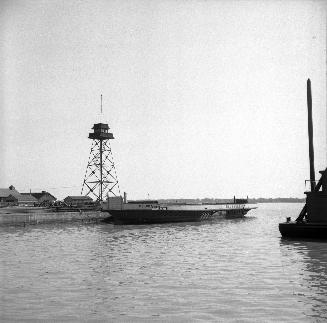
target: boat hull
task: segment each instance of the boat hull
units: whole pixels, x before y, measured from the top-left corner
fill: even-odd
[[[240,208],[235,209],[219,210],[218,211],[210,210],[165,210],[161,209],[153,210],[140,209],[118,210],[110,210],[108,211],[111,216],[108,220],[116,224],[142,224],[163,223],[186,222],[195,222],[213,220],[219,218],[239,218],[243,217],[251,209]]]
[[[281,234],[283,237],[298,238],[304,238],[323,239],[327,239],[327,223],[314,223],[298,222],[300,223],[294,222],[286,222],[284,223],[280,223],[279,226],[279,230]]]

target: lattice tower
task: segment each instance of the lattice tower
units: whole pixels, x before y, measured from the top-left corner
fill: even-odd
[[[101,201],[108,196],[120,196],[120,190],[113,158],[110,142],[114,138],[112,133],[108,132],[109,128],[108,124],[99,123],[93,125],[94,132],[89,134],[89,139],[92,139],[92,143],[88,162],[84,178],[81,194],[89,196],[98,201]]]

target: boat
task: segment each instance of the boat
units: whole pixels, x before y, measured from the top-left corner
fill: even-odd
[[[304,206],[296,220],[292,221],[291,217],[287,217],[286,222],[282,223],[279,223],[279,230],[282,236],[288,238],[294,238],[327,239],[327,169],[320,171],[321,177],[317,184],[315,179],[314,160],[313,138],[312,109],[311,84],[310,80],[308,78],[307,83],[308,122],[309,146],[310,176],[310,184],[311,190],[306,192],[306,202]]]
[[[127,201],[127,196],[124,192],[124,198],[120,196],[120,191],[114,165],[110,157],[111,150],[105,142],[113,138],[112,133],[108,133],[108,125],[100,123],[93,126],[94,132],[89,134],[89,139],[96,140],[94,148],[90,148],[94,155],[89,163],[92,167],[89,175],[85,177],[84,182],[89,190],[88,194],[96,195],[97,199],[101,204],[101,212],[108,212],[107,222],[111,222],[117,224],[141,224],[177,222],[195,222],[225,217],[230,218],[237,218],[244,217],[244,215],[257,206],[250,206],[247,199],[235,199],[228,203],[207,204],[174,203],[160,203],[156,200]],[[106,156],[102,147],[107,147],[109,152]],[[107,195],[107,201],[102,201],[104,195]],[[99,195],[95,194],[96,188],[99,188]],[[96,177],[90,181],[89,179],[92,174]],[[105,162],[109,162],[107,169],[104,166]],[[118,192],[114,193],[114,188],[118,188]],[[111,170],[114,170],[114,174],[110,174]],[[97,147],[101,148],[98,151]]]
[[[306,202],[304,206],[296,220],[292,222],[291,217],[287,217],[286,222],[282,223],[279,223],[279,231],[283,237],[300,238],[327,239],[327,169],[323,171],[320,171],[321,177],[317,184],[312,191],[305,192],[306,196]]]
[[[192,222],[207,221],[222,218],[239,218],[244,217],[252,208],[253,210],[257,206],[248,204],[248,199],[234,199],[234,201],[230,203],[209,204],[171,203],[160,203],[156,200],[152,200],[126,201],[126,195],[124,195],[124,200],[120,197],[109,197],[103,205],[102,210],[109,213],[109,217],[107,218],[107,222],[111,222],[115,224],[146,224],[163,223],[186,222]]]

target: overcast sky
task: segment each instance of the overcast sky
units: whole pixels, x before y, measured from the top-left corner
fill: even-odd
[[[246,196],[255,197],[303,197],[305,179],[309,178],[306,97],[306,81],[308,77],[312,79],[316,173],[326,167],[326,7],[325,1],[188,1],[158,0],[76,1],[1,0],[0,4],[1,86],[0,188],[13,184],[20,192],[47,190],[60,198],[80,193],[91,144],[88,134],[94,124],[100,120],[100,94],[103,94],[103,121],[108,123],[115,137],[111,144],[118,174],[121,191],[127,191],[130,198],[189,198]]]

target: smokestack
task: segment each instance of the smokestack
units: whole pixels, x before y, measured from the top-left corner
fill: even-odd
[[[307,81],[307,97],[308,117],[308,126],[309,146],[309,151],[310,171],[310,175],[311,191],[313,192],[315,188],[315,176],[314,161],[314,157],[313,136],[313,132],[312,111],[312,103],[311,86],[311,82],[309,78]]]

